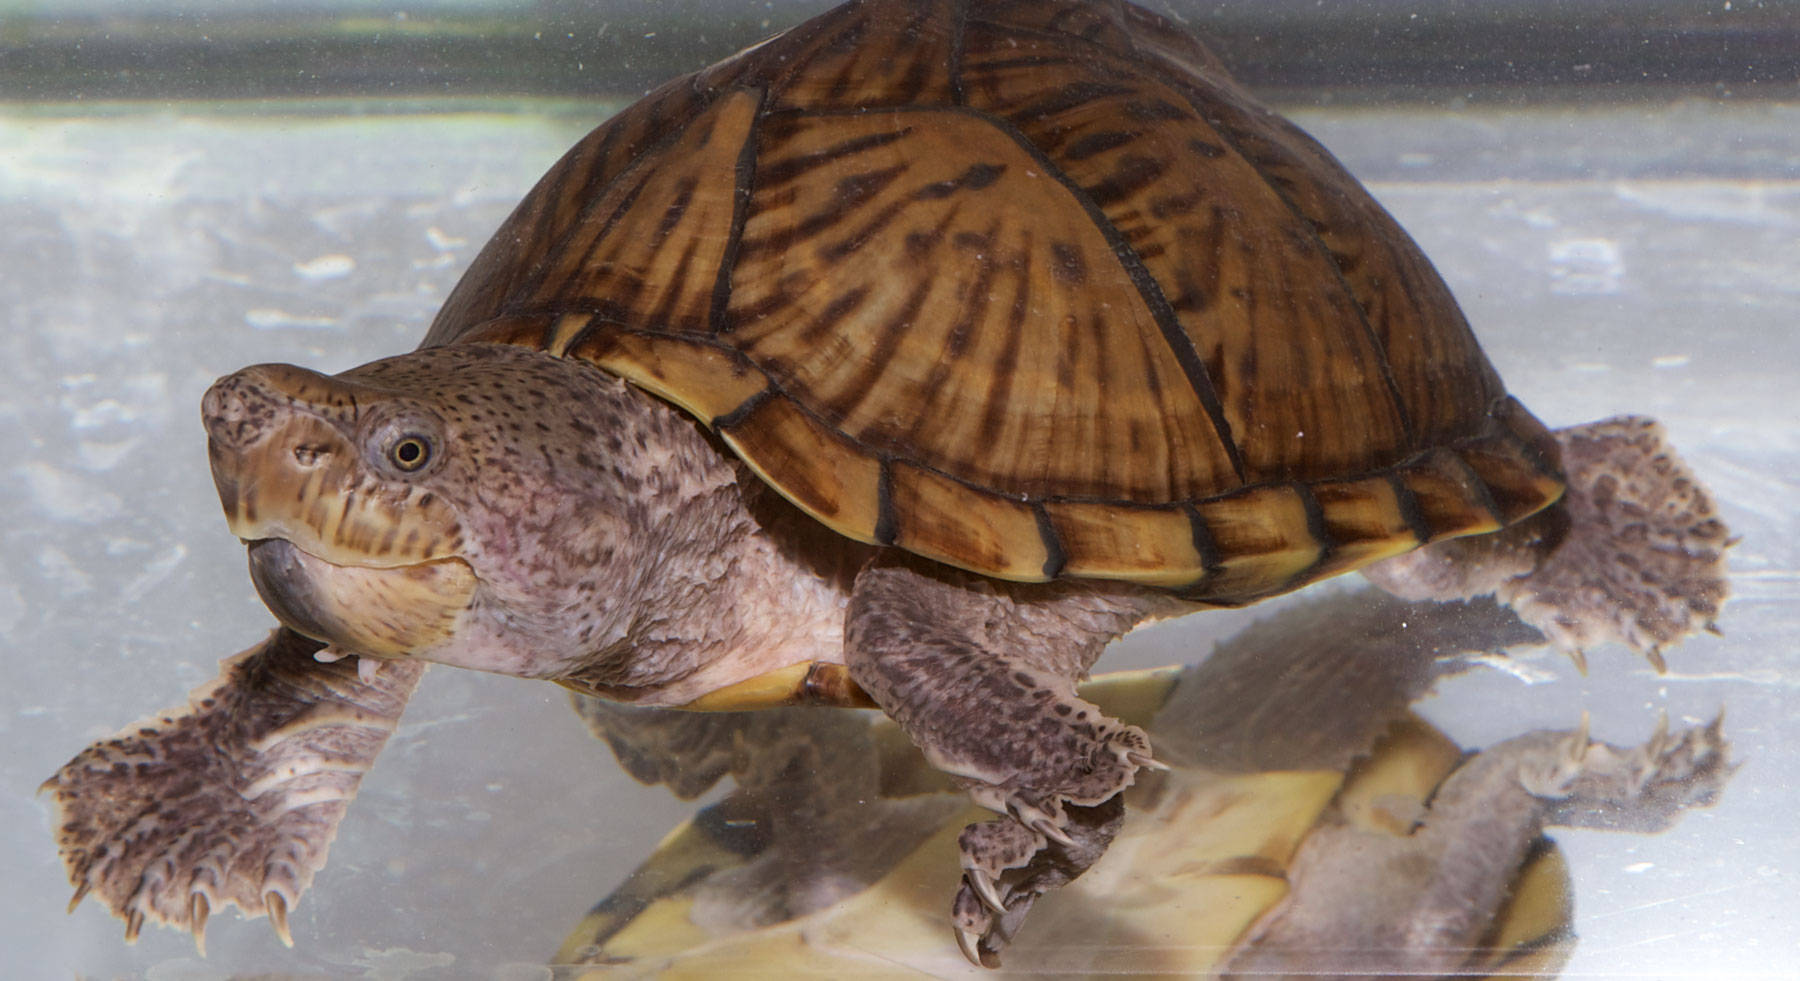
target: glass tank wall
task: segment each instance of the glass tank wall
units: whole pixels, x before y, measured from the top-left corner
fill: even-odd
[[[9,903],[0,942],[18,976],[218,977],[253,973],[385,977],[537,976],[573,926],[697,806],[629,779],[551,685],[435,668],[344,821],[329,864],[291,916],[292,950],[262,923],[215,915],[203,960],[185,936],[152,927],[127,947],[120,924],[91,901],[65,916],[68,888],[37,785],[90,741],[173,705],[271,627],[218,512],[197,408],[210,381],[247,363],[285,361],[333,372],[411,348],[475,252],[540,174],[581,135],[664,78],[692,70],[825,8],[824,3],[426,2],[9,2],[0,3],[0,474],[0,636],[4,636],[4,844],[0,852]],[[1573,976],[1778,976],[1800,971],[1800,725],[1787,708],[1800,681],[1800,427],[1800,11],[1774,2],[1156,2],[1151,6],[1203,35],[1237,76],[1325,144],[1412,233],[1448,281],[1509,388],[1553,427],[1629,412],[1654,416],[1713,493],[1736,536],[1722,629],[1669,650],[1663,674],[1618,646],[1587,651],[1588,672],[1540,646],[1492,653],[1421,701],[1417,710],[1464,746],[1479,749],[1532,729],[1589,725],[1596,738],[1641,743],[1664,714],[1676,728],[1723,717],[1737,769],[1717,801],[1657,835],[1557,829],[1575,881]],[[1195,661],[1246,625],[1309,597],[1181,618],[1128,636],[1098,665],[1102,671]],[[1361,586],[1333,580],[1311,595]]]

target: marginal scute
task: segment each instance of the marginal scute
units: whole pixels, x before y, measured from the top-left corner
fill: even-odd
[[[975,565],[1008,579],[1039,582],[1047,578],[1044,570],[1052,555],[1043,538],[1036,515],[1030,504],[975,489],[940,474],[898,462],[891,467],[891,494],[894,508],[900,515],[894,544],[916,554],[958,565]]]
[[[1350,480],[1313,483],[1310,488],[1319,503],[1326,532],[1334,547],[1329,561],[1347,570],[1401,553],[1422,544],[1406,520],[1393,482],[1384,474]]]
[[[1196,508],[1205,529],[1223,557],[1220,569],[1202,584],[1197,595],[1219,602],[1244,602],[1283,589],[1319,561],[1325,546],[1311,533],[1305,489],[1295,484],[1265,485],[1199,503]]]
[[[786,398],[777,394],[747,405],[748,411],[720,430],[724,440],[759,474],[786,497],[840,533],[864,542],[873,542],[879,517],[880,463],[836,432],[820,424]],[[771,479],[771,473],[783,474],[783,480]]]
[[[544,345],[546,352],[560,356],[568,356],[572,344],[582,337],[587,329],[596,319],[593,314],[575,313],[558,316],[546,331]]]
[[[570,356],[586,359],[685,409],[701,420],[711,421],[729,414],[762,392],[769,384],[767,377],[734,352],[700,338],[616,329],[592,333],[569,349]]]
[[[1511,525],[1534,513],[1563,494],[1563,481],[1554,468],[1558,453],[1554,439],[1540,422],[1523,409],[1513,398],[1507,396],[1493,412],[1503,430],[1498,434],[1463,447],[1460,455],[1485,486],[1502,520]]]
[[[1455,451],[1440,448],[1429,452],[1399,470],[1399,478],[1412,495],[1425,523],[1433,530],[1431,542],[1460,535],[1485,533],[1497,530],[1503,525],[1487,502],[1488,492],[1471,467]]]
[[[592,317],[586,314],[561,316],[538,314],[534,315],[511,315],[494,318],[464,332],[458,339],[458,343],[467,344],[489,343],[513,345],[536,349],[554,350],[555,346],[551,339],[560,334],[562,325],[579,321],[583,324]]]
[[[1179,586],[1193,583],[1205,574],[1205,560],[1196,547],[1191,520],[1183,510],[1170,508],[1132,508],[1096,502],[1052,501],[1045,503],[1045,512],[1066,556],[1062,571],[1064,575],[1125,580],[1160,586]]]

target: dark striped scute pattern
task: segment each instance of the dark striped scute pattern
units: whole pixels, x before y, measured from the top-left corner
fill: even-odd
[[[1102,0],[876,0],[842,6],[701,73],[671,82],[596,130],[549,172],[477,260],[434,324],[426,345],[498,339],[589,359],[686,408],[718,431],[771,484],[835,530],[994,575],[1026,580],[1077,574],[1174,586],[1223,603],[1269,594],[1439,538],[1496,529],[1554,501],[1562,487],[1539,425],[1508,399],[1440,278],[1396,223],[1309,137],[1247,96],[1193,38],[1140,8]]]

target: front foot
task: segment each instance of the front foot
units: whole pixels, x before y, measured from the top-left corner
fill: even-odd
[[[1038,897],[1077,878],[1102,856],[1124,820],[1121,792],[1132,784],[1139,768],[1167,769],[1151,757],[1148,739],[1141,729],[1116,722],[1081,700],[1040,699],[1053,705],[1050,716],[1070,720],[1060,728],[1046,725],[1037,731],[1043,745],[1015,745],[1025,770],[1004,785],[965,780],[968,794],[975,803],[1006,816],[967,826],[959,837],[963,882],[951,907],[959,948],[974,965],[998,967],[1000,953],[1012,939]]]
[[[992,967],[1038,896],[1080,875],[1100,856],[1115,833],[1123,810],[1117,795],[1132,784],[1139,768],[1157,767],[1145,732],[1117,720],[1075,694],[1075,685],[1104,646],[1147,614],[1174,601],[1132,587],[1084,584],[1005,585],[889,555],[858,574],[847,613],[846,660],[852,678],[906,733],[933,766],[957,779],[976,803],[1005,816],[973,825],[961,836],[963,881],[952,907],[958,938],[970,961]]]
[[[1036,817],[1028,827],[1017,815],[967,826],[958,838],[964,871],[962,884],[952,904],[952,918],[959,946],[971,963],[991,969],[1000,966],[1000,952],[1009,944],[1038,897],[1075,879],[1102,856],[1124,821],[1122,798],[1116,795],[1099,804],[1059,807],[1061,819],[1052,824]],[[1045,809],[1024,803],[1019,810],[1041,812]]]
[[[125,923],[128,942],[150,921],[189,931],[204,954],[204,930],[211,912],[235,904],[248,916],[267,915],[282,941],[291,945],[285,918],[324,863],[335,830],[368,767],[391,733],[424,668],[423,662],[395,659],[360,668],[354,659],[328,663],[315,659],[323,645],[282,628],[265,642],[223,661],[219,678],[191,694],[188,706],[143,720],[81,752],[42,786],[52,792],[59,849],[75,889],[71,910],[90,892]]]

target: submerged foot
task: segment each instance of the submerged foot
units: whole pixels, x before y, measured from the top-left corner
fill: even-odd
[[[248,916],[267,915],[283,942],[291,944],[285,919],[326,859],[329,845],[360,780],[389,737],[424,668],[422,661],[383,660],[366,673],[353,661],[323,662],[313,658],[322,645],[283,628],[263,643],[223,661],[220,677],[192,694],[188,706],[149,718],[83,750],[43,785],[53,794],[58,845],[76,892],[70,910],[90,893],[126,922],[127,940],[134,940],[146,921],[190,931],[204,953],[204,930],[211,912],[235,904]]]
[[[1706,490],[1667,444],[1660,425],[1643,417],[1620,417],[1555,431],[1569,485],[1563,501],[1554,509],[1496,534],[1443,541],[1370,567],[1366,572],[1378,585],[1406,599],[1459,599],[1490,593],[1578,660],[1583,649],[1618,640],[1640,652],[1661,670],[1661,649],[1700,629],[1712,629],[1728,590],[1723,555],[1732,541]]]

